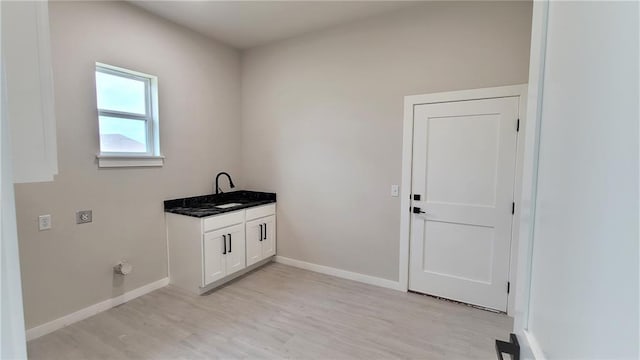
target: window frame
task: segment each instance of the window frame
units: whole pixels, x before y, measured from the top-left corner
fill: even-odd
[[[101,149],[101,140],[100,131],[98,128],[99,146],[97,157],[99,167],[155,166],[163,166],[164,158],[160,152],[159,120],[158,107],[158,80],[156,76],[143,73],[107,64],[96,62],[95,65],[94,78],[96,82],[96,99],[97,119],[99,122],[99,117],[104,116],[135,121],[145,121],[146,139],[146,152],[103,152]],[[98,72],[143,82],[145,89],[145,114],[140,114],[113,110],[99,109],[97,102],[98,95],[97,82],[95,76]]]

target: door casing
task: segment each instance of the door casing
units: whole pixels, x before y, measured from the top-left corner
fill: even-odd
[[[518,238],[521,212],[521,206],[518,202],[522,187],[522,171],[524,147],[524,140],[526,119],[525,114],[527,95],[527,84],[505,86],[418,95],[405,96],[404,101],[403,148],[401,198],[401,224],[399,258],[399,284],[402,290],[408,291],[409,271],[409,259],[411,227],[410,197],[412,193],[411,184],[412,175],[414,107],[417,105],[459,101],[519,96],[519,116],[520,122],[517,146],[514,192],[516,204],[512,222],[509,276],[509,280],[512,290],[508,295],[507,315],[512,315],[515,310],[515,296],[516,277],[519,237]]]

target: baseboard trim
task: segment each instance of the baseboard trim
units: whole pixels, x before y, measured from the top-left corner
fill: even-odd
[[[320,265],[281,256],[275,256],[275,262],[320,273],[367,284],[391,289],[401,291],[406,291],[401,287],[399,282],[372,276],[344,270],[336,268]]]
[[[41,325],[31,328],[26,331],[26,335],[27,341],[32,340],[92,316],[129,301],[158,289],[166,286],[170,283],[168,277],[143,286],[125,293],[119,296],[98,303],[72,313]]]
[[[532,355],[535,360],[545,360],[545,356],[536,338],[531,333],[527,331],[523,331],[525,338],[527,342]]]

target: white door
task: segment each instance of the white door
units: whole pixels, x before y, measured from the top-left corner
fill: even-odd
[[[412,205],[425,213],[412,213],[410,256],[409,289],[415,291],[456,300],[502,311],[507,310],[507,292],[516,152],[518,108],[519,97],[500,98],[417,105],[414,110],[414,139],[412,181],[412,198],[419,194],[420,200],[412,200]]]
[[[246,258],[247,266],[253,265],[262,259],[262,252],[263,230],[264,222],[263,224],[263,219],[257,219],[246,223]]]
[[[265,234],[264,239],[262,242],[262,257],[263,259],[271,256],[276,254],[276,217],[272,215],[264,219],[264,230]]]
[[[276,234],[276,227],[275,215],[270,216],[254,220],[247,222],[246,227],[247,235],[246,240],[247,252],[246,250],[247,266],[251,265],[270,256],[275,255],[276,251],[276,244],[275,240]]]
[[[226,269],[225,260],[228,244],[226,240],[227,228],[222,229],[210,232],[204,234],[203,243],[204,270],[203,283],[203,287],[215,281],[220,279],[226,275]]]
[[[245,268],[246,261],[245,254],[245,232],[244,225],[241,224],[227,228],[225,237],[227,242],[227,252],[225,260],[226,274],[227,276]]]

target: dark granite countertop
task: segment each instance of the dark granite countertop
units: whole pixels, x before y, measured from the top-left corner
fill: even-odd
[[[164,206],[165,212],[201,218],[247,208],[276,202],[276,193],[268,193],[242,190],[226,193],[205,195],[164,201]],[[239,203],[240,205],[227,208],[216,208],[217,205],[229,204],[230,203]]]

